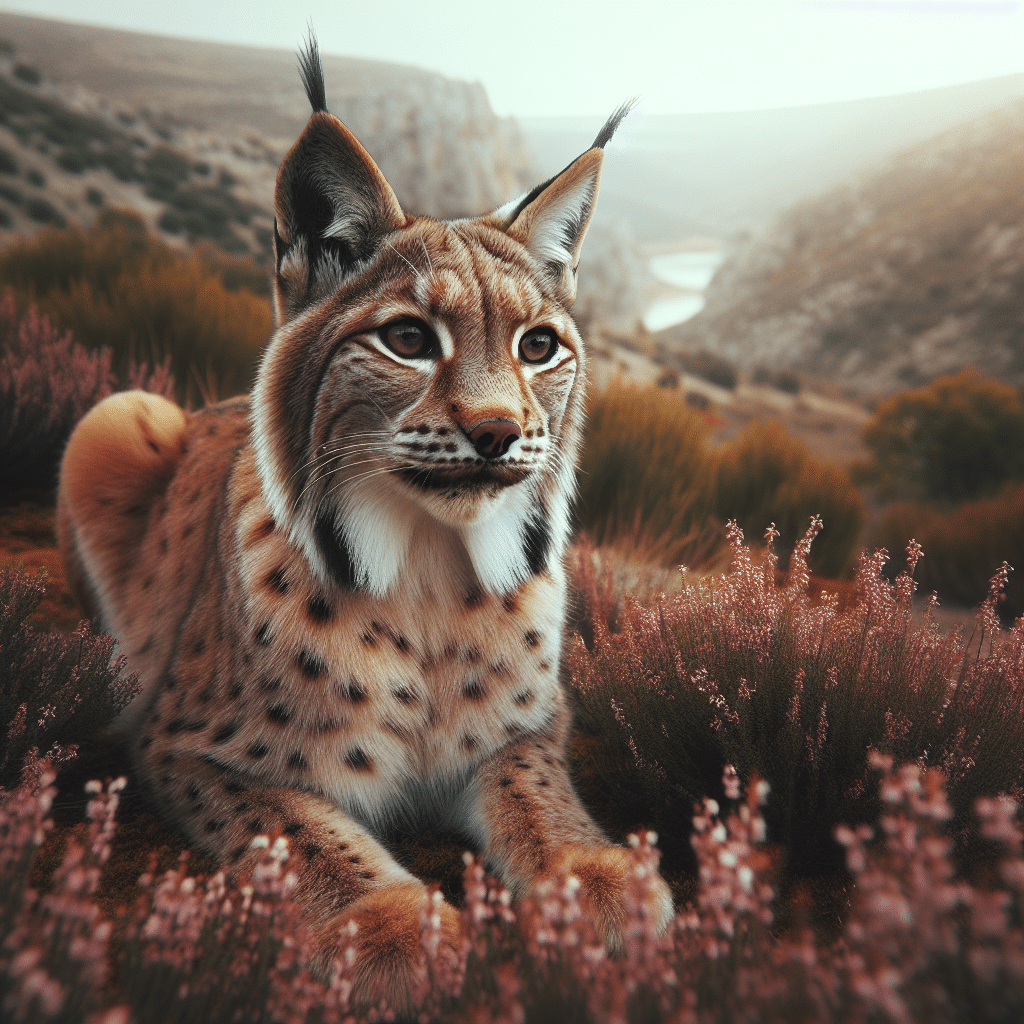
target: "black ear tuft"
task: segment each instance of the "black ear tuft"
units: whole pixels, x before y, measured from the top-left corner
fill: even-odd
[[[627,100],[616,109],[604,124],[597,136],[591,148],[603,149],[612,137],[622,121],[626,116],[639,102],[639,97],[634,97]]]
[[[308,99],[314,113],[327,112],[327,106],[324,76],[317,39],[311,27],[304,48],[299,50],[298,58],[300,75]]]

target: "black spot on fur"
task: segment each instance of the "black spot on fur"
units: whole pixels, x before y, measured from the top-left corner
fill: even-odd
[[[197,800],[200,794],[200,788],[194,783],[190,784],[186,792],[189,800],[193,801]]]
[[[316,596],[309,601],[307,610],[309,618],[314,622],[322,624],[328,622],[333,618],[334,612],[333,606],[321,596]]]
[[[214,833],[222,830],[224,826],[224,821],[214,819],[206,822],[205,829],[207,833]]]
[[[168,734],[175,735],[184,732],[199,732],[206,728],[208,723],[205,719],[200,720],[183,717],[178,717],[169,722],[165,729]]]
[[[301,846],[302,853],[309,859],[312,859],[318,856],[322,852],[322,848],[320,845],[313,843],[308,843]]]
[[[260,688],[263,692],[270,693],[275,692],[281,688],[282,684],[282,679],[275,677],[268,677],[260,680]]]
[[[282,830],[284,835],[293,836],[297,835],[306,827],[304,822],[293,821],[293,822],[286,823]]]
[[[271,572],[266,578],[266,586],[277,594],[286,594],[289,588],[289,584],[283,567],[278,567]]]
[[[304,770],[308,768],[308,762],[301,751],[293,751],[287,760],[288,767],[294,770]]]
[[[235,700],[243,693],[243,686],[241,682],[235,681],[228,692],[229,699]]]
[[[405,705],[409,705],[416,702],[416,696],[413,691],[406,687],[401,687],[393,690],[393,696]]]
[[[223,784],[224,791],[230,794],[235,795],[246,792],[246,787],[240,783],[228,781]]]
[[[369,758],[363,750],[359,748],[355,748],[345,754],[345,763],[352,769],[358,771],[368,771],[372,770],[372,764]]]
[[[518,594],[511,594],[505,596],[503,599],[503,607],[506,612],[513,613],[517,610],[518,600]]]
[[[270,749],[269,745],[261,741],[257,741],[249,746],[247,750],[247,754],[254,759],[261,759],[267,755]]]
[[[259,626],[254,635],[256,642],[262,646],[268,646],[272,640],[271,630],[269,621],[265,621]]]
[[[530,703],[533,699],[534,696],[531,690],[526,690],[515,695],[514,699],[517,704],[524,706]]]
[[[318,679],[327,673],[327,667],[323,660],[317,655],[303,649],[296,657],[296,663],[299,669],[307,679]]]
[[[230,722],[221,726],[213,736],[214,743],[222,743],[232,738],[238,730],[238,722]]]
[[[169,547],[168,540],[166,537],[161,538],[159,546],[161,554],[166,555]]]
[[[473,609],[478,607],[484,602],[484,595],[482,589],[477,586],[473,586],[467,592],[464,598],[464,602],[467,608]]]
[[[334,582],[342,589],[351,590],[356,588],[356,577],[354,563],[348,547],[338,538],[331,517],[321,512],[314,521],[314,539],[323,559]]]
[[[361,703],[366,699],[367,695],[365,687],[357,680],[352,678],[345,684],[339,685],[339,695],[343,698],[355,704]]]
[[[290,710],[284,704],[276,704],[267,709],[266,716],[273,723],[279,725],[286,725],[291,721],[292,715]]]
[[[499,781],[499,785],[502,787],[509,787],[512,783],[512,779],[508,777],[502,777]]]
[[[463,696],[469,699],[480,699],[485,696],[485,691],[480,681],[474,679],[466,683],[463,688]]]
[[[532,647],[537,646],[539,639],[539,635],[536,631],[530,630],[523,635],[527,646]]]

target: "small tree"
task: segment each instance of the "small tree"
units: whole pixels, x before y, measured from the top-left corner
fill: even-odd
[[[881,403],[864,433],[864,441],[872,454],[871,461],[857,465],[858,481],[874,486],[882,499],[900,497],[956,503],[994,494],[1005,482],[1024,480],[1024,406],[1016,389],[980,375],[971,367],[957,374],[938,377],[928,385],[896,395]]]

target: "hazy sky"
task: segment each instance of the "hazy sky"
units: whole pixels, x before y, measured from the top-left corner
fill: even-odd
[[[5,10],[132,30],[261,46],[295,48],[310,20],[325,52],[383,59],[433,68],[451,77],[482,81],[499,114],[603,114],[628,95],[642,95],[642,109],[654,113],[765,108],[901,93],[1024,71],[1024,4],[1011,0],[620,0],[505,0],[273,0],[30,0],[2,5]]]

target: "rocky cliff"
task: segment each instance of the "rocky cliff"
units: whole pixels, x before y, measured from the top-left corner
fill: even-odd
[[[971,364],[1019,386],[1024,384],[1024,103],[1019,101],[975,119],[905,151],[873,173],[788,210],[772,228],[740,247],[720,270],[707,292],[705,310],[692,320],[658,336],[667,349],[707,348],[746,366],[787,367],[862,389],[889,391]]]
[[[24,233],[46,219],[44,201],[54,212],[52,221],[89,219],[99,201],[137,208],[153,226],[169,236],[203,237],[203,220],[216,222],[213,240],[227,247],[256,249],[266,242],[277,165],[303,127],[310,111],[297,74],[294,52],[228,46],[106,30],[0,13],[0,73],[4,78],[4,102],[0,106],[0,147],[9,154],[6,203],[0,193],[0,231]],[[447,218],[486,212],[527,188],[528,155],[516,124],[493,114],[482,86],[403,66],[329,56],[324,61],[330,109],[350,126],[379,164],[409,211]]]

